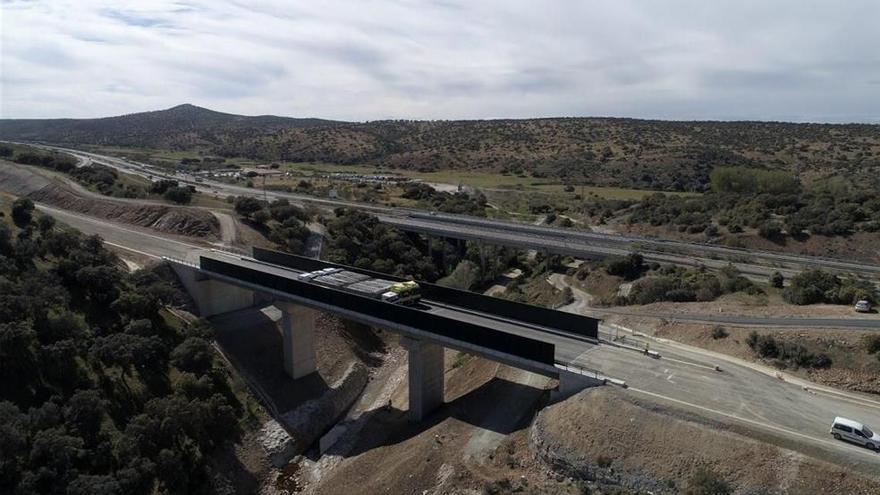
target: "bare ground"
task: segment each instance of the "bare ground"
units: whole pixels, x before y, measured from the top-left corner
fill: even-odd
[[[146,201],[141,203],[135,200],[114,200],[94,197],[75,190],[62,181],[46,177],[27,167],[7,162],[0,162],[0,190],[15,195],[28,197],[34,201],[69,211],[104,219],[153,229],[162,232],[213,239],[220,235],[220,226],[218,220],[209,212],[202,209],[158,204]]]
[[[760,488],[770,493],[813,494],[874,494],[880,478],[862,475],[836,465],[740,435],[722,424],[698,418],[672,408],[637,399],[617,389],[603,387],[586,390],[541,412],[532,428],[530,444],[537,455],[569,476],[606,481],[640,491],[649,490],[654,493],[680,493],[699,468],[708,468],[722,476],[736,488],[735,493],[751,493]]]

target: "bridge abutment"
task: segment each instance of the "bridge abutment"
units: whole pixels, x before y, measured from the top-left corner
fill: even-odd
[[[205,318],[216,315],[247,308],[253,306],[255,302],[253,291],[230,284],[208,278],[199,272],[197,268],[179,263],[171,263],[170,265],[194,301],[200,316]]]
[[[276,307],[282,312],[281,325],[283,340],[284,369],[287,374],[294,379],[300,378],[316,372],[315,335],[315,323],[317,312],[310,308],[291,303],[276,303]]]
[[[400,339],[401,344],[408,352],[408,376],[409,410],[410,418],[414,421],[421,421],[435,409],[444,403],[444,349],[441,345],[405,336]]]

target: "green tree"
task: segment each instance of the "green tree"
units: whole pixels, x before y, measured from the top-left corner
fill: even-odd
[[[169,187],[163,194],[163,198],[178,204],[189,204],[191,201],[193,196],[193,192],[191,188],[186,186]]]
[[[246,218],[252,218],[255,213],[263,210],[263,206],[262,202],[255,198],[247,196],[237,196],[234,201],[234,210],[239,215]]]
[[[204,339],[197,337],[188,337],[172,351],[170,358],[172,364],[181,371],[191,372],[197,375],[202,375],[208,372],[213,365],[213,350],[210,344]]]
[[[20,198],[13,201],[11,212],[12,218],[16,225],[23,228],[31,223],[34,209],[34,203],[28,198]]]
[[[779,271],[775,271],[770,277],[769,281],[771,286],[777,288],[783,288],[784,284],[784,277]]]

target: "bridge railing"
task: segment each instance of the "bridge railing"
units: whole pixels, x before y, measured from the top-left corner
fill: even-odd
[[[197,269],[200,268],[198,264],[182,259],[174,257],[167,256],[163,256],[161,260],[171,262],[176,264],[183,265]]]
[[[300,281],[294,278],[268,273],[215,258],[201,257],[201,271],[208,274],[212,273],[292,295],[303,299],[310,300],[387,321],[391,323],[416,329],[472,345],[482,347],[523,359],[547,365],[554,364],[555,346],[546,342],[500,331],[486,326],[450,318],[403,305],[394,305],[375,299],[323,286]]]
[[[598,340],[598,319],[527,304],[515,302],[471,292],[423,282],[420,282],[422,296],[427,299],[522,322],[544,327],[575,336]],[[338,267],[375,277],[401,281],[405,279],[390,275],[280,252],[254,247],[254,258],[260,261],[305,271],[311,271],[329,267]]]

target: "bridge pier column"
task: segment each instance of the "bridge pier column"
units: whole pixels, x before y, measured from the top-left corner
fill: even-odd
[[[440,345],[409,337],[401,337],[401,345],[408,350],[408,377],[409,409],[410,419],[414,421],[421,421],[444,402],[444,348]]]
[[[316,363],[314,341],[314,329],[317,312],[310,308],[290,303],[277,303],[276,305],[282,312],[281,326],[283,338],[284,371],[295,380],[316,372]]]

